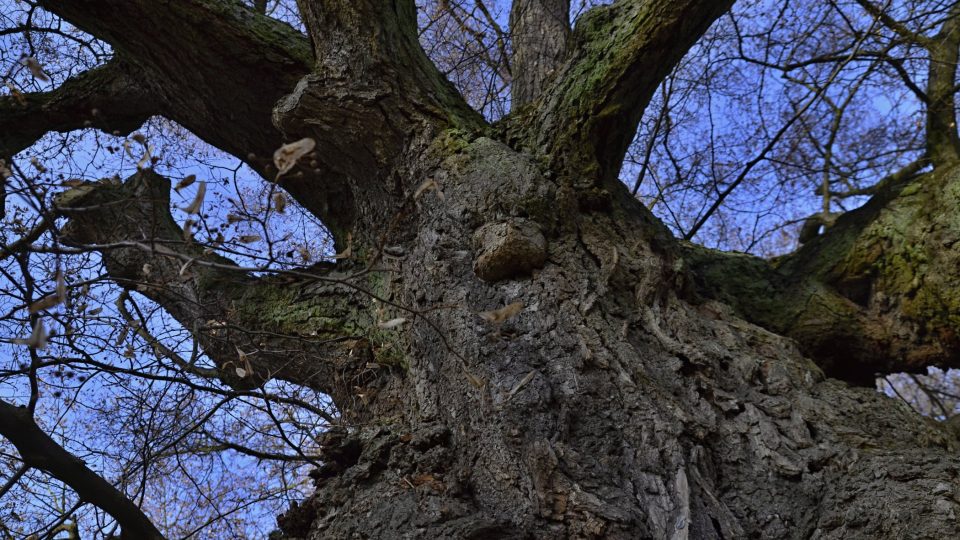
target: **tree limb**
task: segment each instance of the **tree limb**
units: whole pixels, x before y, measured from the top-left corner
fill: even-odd
[[[160,112],[151,93],[133,74],[133,67],[118,57],[103,66],[90,70],[68,80],[61,86],[49,92],[24,94],[0,97],[0,156],[11,157],[34,143],[42,136],[51,131],[65,132],[86,127],[94,127],[107,132],[119,131],[125,133],[137,128],[152,115]]]
[[[170,181],[146,169],[121,184],[109,181],[86,184],[61,194],[56,201],[57,213],[71,219],[61,231],[66,244],[99,251],[109,276],[126,289],[137,291],[161,305],[198,339],[206,354],[217,364],[220,379],[237,389],[254,388],[273,377],[316,388],[337,398],[344,397],[343,374],[355,368],[364,370],[370,357],[369,342],[355,330],[372,321],[365,320],[362,308],[368,298],[346,283],[344,275],[320,270],[309,272],[313,283],[298,284],[280,276],[259,278],[185,236],[169,212]]]
[[[586,174],[606,183],[614,184],[624,155],[634,136],[643,111],[662,80],[713,21],[733,5],[733,0],[622,0],[611,5],[594,8],[582,17],[573,32],[570,58],[562,67],[553,85],[543,94],[535,108],[512,117],[505,126],[511,138],[540,155],[548,155],[557,165],[579,176]]]
[[[82,461],[67,451],[46,434],[34,421],[26,408],[16,406],[0,400],[0,435],[8,439],[17,449],[25,465],[42,470],[71,487],[83,500],[99,507],[115,519],[123,529],[123,538],[152,539],[162,539],[163,535],[159,532],[143,511],[120,491],[86,466]]]

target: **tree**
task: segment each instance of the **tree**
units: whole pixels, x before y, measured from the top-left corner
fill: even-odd
[[[338,0],[297,2],[307,36],[234,0],[189,0],[166,4],[137,0],[38,0],[40,7],[110,45],[112,58],[47,92],[12,94],[0,101],[0,153],[10,160],[47,131],[82,128],[130,131],[152,115],[164,116],[239,159],[329,227],[337,261],[265,272],[236,263],[230,247],[202,225],[203,190],[188,207],[188,224],[171,214],[171,181],[150,169],[150,154],[126,181],[81,182],[56,195],[39,194],[41,223],[4,247],[4,254],[26,253],[42,234],[51,234],[61,254],[96,253],[110,281],[159,305],[183,327],[213,364],[207,367],[169,355],[185,374],[217,379],[237,393],[252,392],[277,379],[329,395],[338,414],[320,442],[315,493],[279,520],[287,537],[573,538],[926,537],[956,535],[958,442],[952,431],[863,386],[880,373],[956,366],[960,355],[960,287],[956,110],[957,3],[944,5],[937,29],[906,27],[895,12],[858,0],[876,24],[927,50],[925,148],[921,158],[877,184],[867,205],[843,215],[799,250],[775,261],[708,249],[677,240],[617,178],[647,105],[672,69],[733,0],[622,0],[586,11],[571,29],[569,0],[515,0],[512,5],[511,113],[495,123],[487,122],[439,72],[418,43],[416,10],[413,1]],[[36,391],[22,409],[4,401],[0,433],[16,447],[25,466],[47,472],[111,515],[128,537],[160,537],[147,514],[36,426]],[[25,370],[33,384],[41,376],[47,301],[27,282],[31,360]],[[46,289],[57,303],[67,297],[62,269]],[[859,42],[830,62],[847,63],[863,50]],[[43,77],[43,65],[29,55],[23,65]]]

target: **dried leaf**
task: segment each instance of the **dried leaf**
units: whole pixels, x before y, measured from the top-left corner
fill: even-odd
[[[40,350],[46,349],[49,336],[45,328],[41,319],[38,319],[29,338],[28,339],[25,344],[29,347]]]
[[[394,329],[407,322],[407,318],[396,318],[383,322],[378,322],[378,327],[382,329]]]
[[[414,193],[413,197],[415,201],[426,191],[432,189],[438,189],[438,185],[434,179],[430,178],[421,184]]]
[[[183,189],[193,184],[196,180],[196,175],[190,174],[179,181],[173,189],[178,192]]]
[[[532,370],[520,381],[512,388],[508,394],[507,399],[513,397],[519,390],[533,379],[536,373],[536,372]]]
[[[196,195],[191,204],[182,209],[189,214],[199,214],[205,197],[206,189],[206,183],[200,183],[198,186]]]
[[[468,381],[473,386],[478,389],[483,389],[486,384],[483,380],[477,377],[472,374],[464,367],[464,374]]]
[[[351,258],[352,254],[352,233],[347,233],[347,247],[341,252],[335,255],[334,254],[334,259],[347,259]]]
[[[299,159],[313,150],[316,146],[316,141],[312,138],[307,137],[291,143],[282,146],[276,150],[273,157],[274,163],[278,170],[277,177],[291,170],[296,164]]]
[[[10,95],[17,101],[20,106],[26,106],[28,103],[26,97],[14,86],[7,81],[6,86],[10,90]]]
[[[46,172],[47,168],[35,157],[31,157],[29,161],[41,174]]]
[[[58,305],[63,301],[58,294],[50,294],[32,303],[28,308],[29,314],[34,314],[40,311],[48,309]]]
[[[121,345],[127,337],[129,333],[129,326],[124,326],[121,330],[116,341],[117,346]]]
[[[230,225],[246,220],[247,218],[236,214],[230,213],[227,216],[227,224]]]
[[[253,243],[261,240],[263,238],[258,235],[241,235],[236,239],[240,242],[246,244]]]
[[[56,276],[56,293],[62,303],[67,300],[67,289],[64,275],[62,269],[58,269]]]
[[[272,197],[273,206],[275,211],[281,214],[285,213],[287,205],[287,200],[286,195],[282,192],[275,192]]]
[[[196,222],[191,219],[187,219],[184,223],[182,230],[183,236],[185,242],[190,243],[193,241],[193,228]]]
[[[524,307],[521,302],[515,302],[497,310],[481,312],[478,315],[489,323],[495,324],[499,324],[517,315]]]
[[[302,245],[297,248],[298,254],[302,262],[305,263],[309,262],[312,258],[312,254],[309,249],[306,245]]]
[[[21,59],[21,63],[26,66],[33,76],[42,82],[46,82],[50,81],[50,77],[44,70],[42,66],[38,60],[31,56],[25,56]]]
[[[95,316],[100,314],[102,312],[102,308],[98,307],[98,308],[91,309],[87,314],[91,316]]]

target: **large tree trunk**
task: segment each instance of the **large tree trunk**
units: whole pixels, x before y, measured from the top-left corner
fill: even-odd
[[[290,535],[312,538],[738,538],[883,538],[909,531],[920,536],[956,535],[956,441],[940,427],[920,420],[903,405],[868,390],[855,390],[828,378],[788,340],[741,321],[721,304],[692,305],[674,293],[682,280],[674,250],[641,206],[607,199],[606,204],[577,205],[585,197],[548,180],[531,159],[494,140],[482,137],[444,142],[458,149],[427,168],[444,189],[444,199],[429,193],[419,200],[415,237],[406,243],[407,257],[390,265],[379,294],[428,314],[384,339],[384,348],[402,352],[399,365],[372,373],[355,385],[355,400],[341,404],[354,422],[328,436],[325,466],[317,474],[318,493],[281,521]],[[524,308],[499,324],[481,315],[516,302]],[[537,251],[546,239],[546,261]],[[384,318],[404,315],[390,310]]]
[[[663,75],[729,3],[710,0],[624,1],[588,13],[569,38],[575,48],[522,112],[493,129],[471,114],[416,47],[412,2],[359,0],[304,2],[300,4],[314,43],[316,66],[274,110],[275,134],[316,139],[318,167],[287,185],[310,212],[330,221],[342,245],[349,233],[351,257],[332,268],[323,264],[286,277],[255,278],[187,242],[169,214],[166,181],[146,171],[121,184],[85,185],[59,198],[58,211],[72,219],[65,241],[101,250],[111,278],[154,299],[196,334],[225,382],[241,389],[273,376],[313,386],[333,396],[345,424],[327,433],[315,495],[280,519],[289,538],[817,538],[950,537],[960,535],[955,435],[880,394],[830,379],[791,340],[746,322],[728,305],[705,300],[707,266],[674,240],[663,226],[616,181],[616,171],[640,114]],[[254,374],[236,375],[239,349]],[[69,15],[69,3],[45,3]],[[164,73],[165,62],[140,60]],[[190,109],[171,97],[170,110]]]

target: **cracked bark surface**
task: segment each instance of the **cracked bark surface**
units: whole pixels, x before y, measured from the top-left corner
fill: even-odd
[[[916,416],[899,402],[830,378],[777,327],[775,301],[800,310],[793,288],[818,287],[825,299],[855,303],[843,317],[806,326],[813,335],[846,320],[852,335],[864,316],[933,326],[884,345],[894,352],[956,325],[956,304],[926,306],[919,298],[942,298],[960,275],[925,280],[908,294],[896,262],[919,249],[906,268],[940,268],[955,259],[935,247],[956,232],[956,175],[944,168],[918,185],[907,177],[777,267],[756,259],[693,250],[682,245],[614,179],[640,115],[661,78],[730,2],[626,0],[589,12],[572,33],[568,55],[539,97],[497,126],[487,126],[442,79],[417,46],[412,1],[299,2],[313,43],[301,38],[233,2],[65,2],[46,0],[42,4],[109,43],[155,77],[166,112],[212,143],[250,160],[267,179],[276,179],[262,160],[284,140],[310,136],[318,143],[318,159],[277,183],[328,224],[340,243],[353,236],[353,260],[259,279],[187,241],[169,214],[169,181],[145,171],[120,184],[104,182],[74,188],[58,201],[67,241],[100,251],[112,279],[157,301],[197,337],[227,383],[242,389],[275,376],[330,392],[346,423],[327,434],[315,494],[280,520],[288,538],[804,538],[957,537],[959,445],[952,431]],[[519,223],[516,242],[530,258],[519,271],[485,273],[478,261],[491,243],[474,240],[504,223]],[[133,16],[142,16],[191,43],[189,54],[149,45],[155,34],[131,35],[119,24]],[[861,382],[814,346],[795,334],[806,353],[834,374]],[[942,339],[921,362],[946,362],[957,352],[952,341]],[[237,348],[249,354],[255,376],[236,376]],[[375,323],[405,316],[408,324],[387,331]],[[383,257],[385,246],[398,248],[403,257]],[[222,65],[226,79],[199,66]],[[429,181],[439,188],[415,195]],[[930,225],[912,229],[925,214]]]

